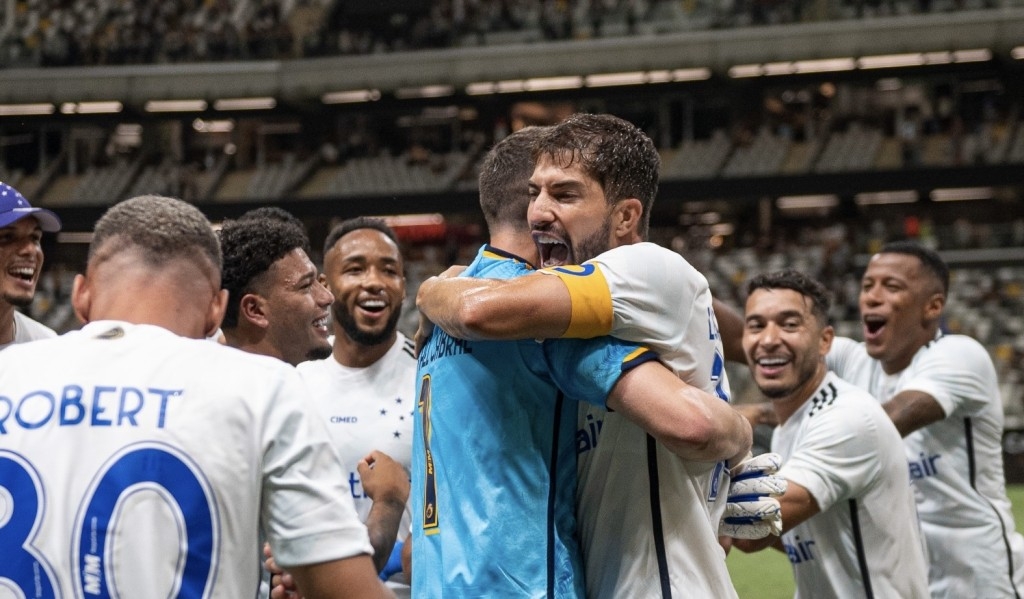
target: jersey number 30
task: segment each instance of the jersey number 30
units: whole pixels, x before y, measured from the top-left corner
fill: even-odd
[[[178,597],[202,597],[212,579],[217,542],[215,506],[210,489],[196,467],[186,462],[186,458],[168,447],[147,444],[129,447],[108,461],[96,476],[79,511],[71,543],[75,574],[76,596],[106,597],[117,596],[111,569],[104,566],[111,551],[108,537],[122,501],[136,491],[147,486],[160,488],[162,496],[173,501],[184,518],[185,549],[174,591],[166,594]],[[0,545],[3,549],[3,558],[0,562],[0,579],[12,581],[25,597],[44,599],[61,596],[52,568],[32,545],[42,523],[46,508],[46,496],[38,474],[31,464],[18,454],[0,450],[0,507],[7,503],[6,510],[0,509]]]

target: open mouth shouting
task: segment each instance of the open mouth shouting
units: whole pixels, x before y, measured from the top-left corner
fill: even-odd
[[[533,237],[538,250],[540,261],[540,267],[544,268],[569,264],[572,257],[571,247],[561,237],[545,232],[538,232],[534,231]]]
[[[877,341],[884,331],[887,323],[887,318],[883,316],[875,314],[865,314],[862,319],[864,340],[869,343],[873,341]]]

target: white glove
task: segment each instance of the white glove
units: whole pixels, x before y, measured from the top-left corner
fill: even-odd
[[[780,502],[776,499],[786,493],[787,481],[777,473],[781,464],[781,456],[774,453],[766,453],[745,460],[730,469],[730,478],[726,510],[719,527],[719,535],[742,539],[761,539],[771,534],[778,536],[782,531],[782,518]]]

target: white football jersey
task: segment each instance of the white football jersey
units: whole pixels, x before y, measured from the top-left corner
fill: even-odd
[[[254,597],[260,575],[254,557],[262,527],[283,567],[303,565],[371,553],[368,536],[343,485],[343,470],[323,427],[308,405],[306,387],[294,369],[275,359],[248,354],[213,343],[183,338],[159,327],[100,321],[58,338],[17,345],[0,353],[0,515],[1,578],[29,597],[115,596],[145,597],[182,595],[225,598]]]
[[[309,388],[317,412],[325,423],[335,448],[348,472],[344,482],[350,490],[360,519],[365,522],[373,503],[363,490],[357,467],[358,462],[374,449],[389,455],[410,472],[416,390],[416,364],[413,342],[399,332],[396,341],[382,358],[366,368],[343,367],[334,357],[299,364],[297,368]],[[410,530],[411,515],[408,505],[399,529],[399,540],[405,540]],[[402,587],[392,586],[397,592]]]
[[[15,328],[15,336],[13,342],[6,344],[0,345],[0,351],[14,344],[50,338],[57,336],[57,332],[16,310],[13,313]]]
[[[793,567],[798,598],[845,599],[855,597],[927,598],[929,594],[925,552],[899,433],[880,405],[867,393],[829,372],[817,390],[787,421],[776,429],[772,442],[772,451],[780,454],[784,463],[779,474],[807,489],[822,511],[783,534],[782,543]]]
[[[686,462],[655,441],[640,428],[619,415],[581,404],[578,438],[579,463],[578,514],[588,598],[676,596],[736,597],[717,534],[727,494],[724,464]],[[610,335],[651,347],[682,380],[728,400],[729,388],[724,368],[723,353],[707,280],[680,255],[650,242],[617,247],[580,266],[551,268],[540,272],[561,276],[573,297],[573,318],[567,336]]]
[[[945,598],[1024,596],[1024,537],[1017,533],[1005,487],[1002,453],[1003,410],[995,370],[987,351],[978,342],[964,335],[941,335],[919,350],[906,370],[894,375],[886,375],[877,361],[869,357],[863,344],[844,338],[835,339],[827,363],[841,377],[866,390],[883,403],[902,391],[915,390],[930,394],[942,407],[947,417],[905,436],[904,445],[922,527],[929,550],[931,596]]]

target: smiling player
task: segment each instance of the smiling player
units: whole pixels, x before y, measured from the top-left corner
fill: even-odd
[[[58,232],[61,228],[61,221],[52,211],[32,207],[16,189],[4,183],[0,183],[0,259],[3,269],[3,280],[0,286],[0,350],[14,343],[19,343],[56,336],[54,331],[16,310],[30,305],[34,297],[44,259],[41,244],[42,232]]]

